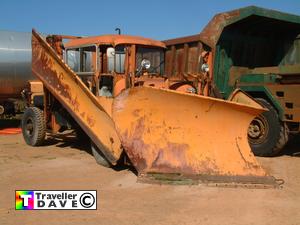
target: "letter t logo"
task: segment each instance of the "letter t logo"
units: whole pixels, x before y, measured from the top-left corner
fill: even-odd
[[[23,200],[23,205],[24,207],[28,207],[28,202],[29,198],[33,197],[30,195],[20,195],[20,198],[24,199]]]

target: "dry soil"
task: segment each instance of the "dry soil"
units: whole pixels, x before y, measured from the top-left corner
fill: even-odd
[[[49,142],[43,147],[30,147],[25,144],[21,135],[0,135],[0,224],[6,225],[13,224],[55,224],[59,225],[70,224],[135,224],[139,225],[154,224],[196,224],[225,225],[245,224],[293,225],[300,224],[300,158],[294,155],[299,149],[299,143],[288,146],[286,153],[281,156],[272,158],[258,158],[268,172],[278,178],[282,178],[286,181],[282,189],[215,188],[201,185],[197,186],[175,186],[142,184],[136,182],[136,176],[130,169],[120,168],[116,170],[102,167],[96,164],[94,159],[89,150],[88,143],[79,145],[74,137],[58,138]],[[98,211],[15,211],[14,191],[17,189],[96,189],[98,193]]]

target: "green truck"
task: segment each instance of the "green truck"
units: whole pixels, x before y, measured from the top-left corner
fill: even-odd
[[[165,73],[170,77],[178,77],[184,79],[195,87],[194,92],[203,92],[204,86],[208,87],[207,95],[226,99],[237,89],[241,89],[257,100],[262,105],[270,110],[253,120],[248,131],[248,138],[253,152],[259,156],[273,156],[278,154],[283,148],[291,135],[299,133],[300,113],[300,16],[285,13],[253,6],[250,6],[228,12],[217,14],[207,25],[200,34],[163,41],[167,44],[165,60]],[[205,60],[204,55],[210,55]]]

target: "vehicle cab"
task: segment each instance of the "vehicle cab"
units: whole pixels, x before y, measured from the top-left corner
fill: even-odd
[[[125,35],[101,35],[103,36],[88,37],[70,40],[65,46],[64,60],[69,66],[82,80],[91,91],[97,96],[110,98],[118,95],[123,90],[129,87],[147,84],[153,86],[152,82],[146,81],[150,77],[160,77],[161,80],[164,72],[164,58],[165,44],[159,41],[141,37]]]

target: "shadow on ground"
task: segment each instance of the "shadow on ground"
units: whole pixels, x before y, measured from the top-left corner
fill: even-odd
[[[91,144],[90,139],[87,135],[83,136],[81,134],[80,138],[77,137],[75,131],[68,131],[61,134],[47,134],[47,138],[45,141],[44,146],[50,145],[54,145],[59,148],[70,147],[73,149],[79,150],[80,151],[84,151],[93,156],[93,154],[91,150]],[[117,164],[116,166],[112,166],[112,168],[116,171],[129,170],[133,172],[133,173],[137,175],[137,171],[131,166],[126,165],[123,160],[120,160]],[[121,159],[124,159],[124,157],[121,157]],[[128,162],[128,156],[127,158],[126,156],[127,160]]]
[[[19,119],[0,119],[0,129],[11,128],[19,128],[21,123],[21,120]]]
[[[287,144],[284,148],[281,153],[281,155],[286,155],[291,156],[300,157],[300,135],[296,135],[292,136]]]

